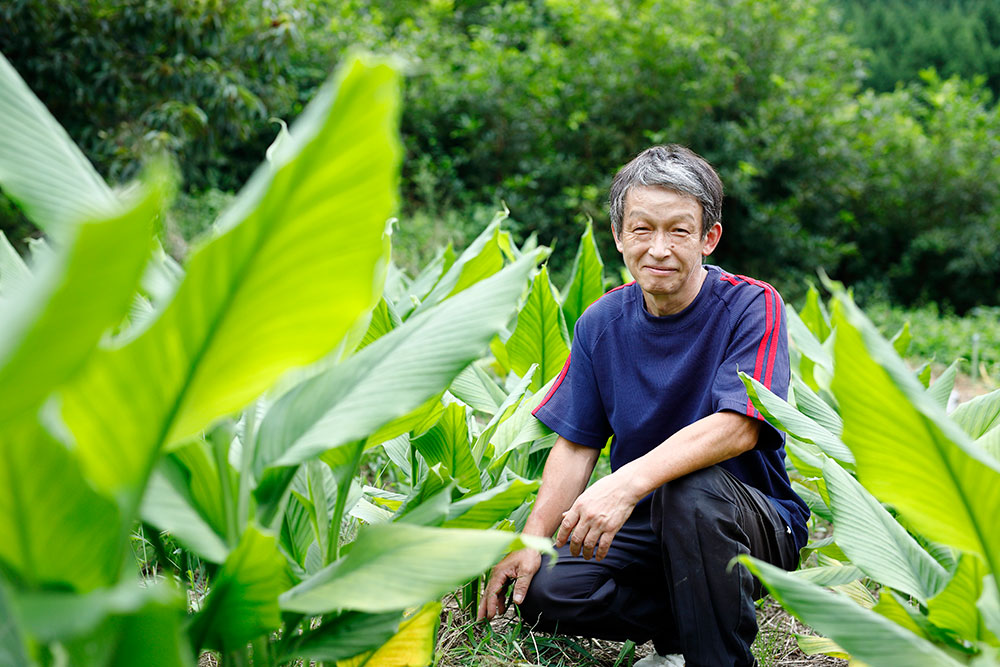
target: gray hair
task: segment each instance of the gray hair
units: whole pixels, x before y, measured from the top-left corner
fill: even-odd
[[[609,194],[609,214],[616,237],[621,237],[625,200],[629,189],[634,186],[660,186],[692,197],[700,203],[702,210],[702,224],[701,235],[703,240],[715,223],[721,223],[721,213],[723,194],[723,185],[718,175],[709,163],[703,158],[684,146],[671,144],[654,146],[644,150],[618,171],[613,180]]]

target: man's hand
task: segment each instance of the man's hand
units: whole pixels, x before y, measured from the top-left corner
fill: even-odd
[[[519,605],[523,600],[531,580],[540,567],[541,563],[541,557],[539,553],[531,549],[523,549],[511,553],[494,567],[479,606],[477,620],[489,620],[498,615],[502,615],[506,610],[506,589],[509,582],[514,581],[513,601]]]
[[[558,548],[569,542],[571,553],[575,556],[583,555],[586,560],[592,557],[599,561],[605,557],[614,537],[631,514],[639,499],[630,487],[628,477],[618,471],[597,481],[583,492],[564,515],[555,543]]]

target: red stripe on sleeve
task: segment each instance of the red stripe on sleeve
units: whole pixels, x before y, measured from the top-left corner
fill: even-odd
[[[548,401],[561,384],[565,377],[568,371],[571,359],[571,353],[567,358],[567,359],[560,373],[555,382],[541,402],[532,412],[533,417]]]

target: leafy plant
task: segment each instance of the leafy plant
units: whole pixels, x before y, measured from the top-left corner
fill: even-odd
[[[424,664],[436,623],[436,598],[476,575],[509,547],[548,545],[507,532],[433,527],[435,483],[449,494],[448,466],[465,482],[453,452],[421,486],[420,503],[409,503],[391,525],[370,526],[345,545],[340,520],[360,500],[356,475],[362,448],[411,432],[434,401],[508,319],[540,254],[510,250],[511,265],[468,258],[454,275],[444,271],[428,298],[403,321],[379,300],[389,261],[385,221],[393,210],[400,148],[397,136],[398,84],[391,66],[356,56],[328,83],[180,270],[153,249],[152,223],[163,211],[173,183],[166,168],[152,169],[128,196],[113,195],[5,61],[0,58],[0,88],[9,120],[0,130],[0,144],[20,146],[0,156],[0,184],[51,237],[53,248],[28,267],[6,251],[1,275],[0,374],[3,378],[0,447],[5,483],[0,498],[0,600],[15,622],[1,638],[3,654],[42,663],[189,665],[200,650],[214,649],[236,664],[286,662],[301,657],[364,664]],[[488,497],[464,496],[449,511],[454,518],[480,515],[476,525],[491,525],[488,508],[522,501],[530,485],[513,482]],[[158,582],[139,587],[130,548],[132,528],[140,521],[162,568]],[[169,531],[209,579],[196,584],[195,572],[168,571],[174,565],[158,529]],[[192,616],[177,583],[191,580]]]
[[[1000,423],[1000,390],[945,413],[945,406],[955,375],[955,365],[928,388],[926,372],[912,372],[899,356],[909,342],[904,329],[892,344],[881,336],[841,286],[829,284],[834,294],[831,320],[814,293],[790,328],[798,355],[792,408],[745,375],[744,380],[755,404],[772,424],[788,433],[788,455],[803,479],[803,494],[815,513],[833,522],[833,540],[808,546],[821,554],[820,566],[788,574],[751,558],[742,559],[787,609],[837,643],[816,647],[824,652],[845,653],[870,665],[921,664],[993,664],[1000,648],[1000,595],[996,577],[1000,546],[991,528],[1000,497]],[[881,587],[878,604],[858,586],[864,576]],[[823,584],[842,594],[823,590]]]

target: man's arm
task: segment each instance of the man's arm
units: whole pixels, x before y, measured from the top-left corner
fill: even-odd
[[[549,453],[544,467],[541,486],[534,505],[525,525],[524,534],[550,538],[559,526],[565,512],[586,487],[601,450],[580,445],[559,437]],[[520,604],[532,578],[539,568],[541,561],[540,555],[532,549],[523,549],[510,554],[494,567],[479,607],[477,616],[479,620],[492,618],[505,612],[504,591],[509,581],[514,581],[514,602]]]
[[[601,560],[606,555],[615,534],[619,531],[639,500],[663,484],[693,472],[734,457],[753,448],[758,440],[760,425],[758,420],[734,412],[722,411],[705,417],[680,430],[644,456],[636,459],[596,482],[576,498],[560,524],[556,547],[569,542],[571,554]]]

